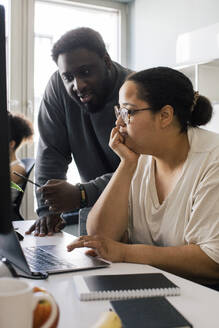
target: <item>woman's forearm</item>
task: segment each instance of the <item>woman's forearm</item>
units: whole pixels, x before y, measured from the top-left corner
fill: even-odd
[[[158,268],[175,274],[183,277],[201,282],[218,281],[219,279],[219,265],[215,262],[203,252],[199,246],[193,244],[181,246],[171,247],[161,247],[146,245],[132,245],[123,245],[125,254],[124,259],[125,262],[148,264]]]
[[[105,189],[93,207],[89,214],[87,222],[87,229],[88,233],[93,235],[98,234],[104,235],[115,240],[120,240],[122,236],[127,228],[128,220],[128,207],[129,193],[131,181],[136,168],[136,163],[132,164],[121,161],[120,165],[112,177],[110,181]]]

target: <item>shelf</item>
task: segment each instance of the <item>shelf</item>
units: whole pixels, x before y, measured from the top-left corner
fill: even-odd
[[[197,90],[202,95],[206,96],[211,102],[213,106],[214,110],[213,116],[211,122],[204,127],[212,131],[219,133],[219,58],[212,60],[208,62],[204,62],[191,65],[176,67],[176,69],[180,71],[186,75],[191,81],[193,85],[194,90]]]

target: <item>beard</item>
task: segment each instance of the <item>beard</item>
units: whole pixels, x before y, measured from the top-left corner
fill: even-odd
[[[103,82],[101,84],[98,89],[94,94],[95,95],[94,100],[91,100],[90,102],[83,104],[84,111],[91,114],[97,113],[101,111],[106,103],[108,97],[111,90],[110,91],[111,83],[110,72],[106,69],[104,76]]]
[[[103,101],[100,102],[99,100],[97,104],[96,102],[96,104],[91,102],[83,105],[83,108],[86,113],[92,114],[100,112],[103,108],[105,103],[104,99]]]

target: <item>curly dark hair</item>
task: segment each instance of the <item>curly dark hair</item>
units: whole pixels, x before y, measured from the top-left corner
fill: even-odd
[[[213,110],[211,103],[206,97],[199,95],[195,104],[194,103],[194,92],[192,82],[184,74],[174,69],[167,67],[157,67],[130,74],[126,79],[135,82],[138,86],[138,97],[143,100],[148,102],[152,108],[152,112],[157,113],[164,105],[171,105],[180,124],[181,128],[181,132],[187,131],[188,126],[196,127],[198,126],[207,124],[211,119]]]
[[[60,54],[67,53],[78,48],[84,48],[88,50],[92,51],[99,55],[101,57],[108,53],[107,52],[106,47],[101,35],[96,31],[90,28],[86,27],[80,27],[67,32],[53,45],[52,52],[52,56],[53,60],[57,63],[58,58]]]
[[[9,137],[10,141],[15,141],[15,145],[14,149],[16,150],[20,145],[23,141],[31,140],[33,135],[33,128],[32,124],[25,116],[21,114],[8,112],[9,130]]]

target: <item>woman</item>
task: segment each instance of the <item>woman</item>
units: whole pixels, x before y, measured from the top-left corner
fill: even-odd
[[[24,116],[20,114],[13,114],[9,111],[8,114],[10,133],[9,149],[10,157],[10,170],[11,180],[20,186],[23,182],[23,179],[13,173],[15,171],[23,175],[26,175],[26,173],[24,165],[19,158],[17,154],[18,149],[27,141],[31,141],[33,134],[33,130],[32,123]],[[18,191],[12,188],[12,203],[17,195]]]
[[[95,253],[106,259],[114,262],[119,261],[148,264],[184,277],[198,281],[213,282],[219,280],[219,135],[199,128],[210,120],[212,115],[212,106],[208,100],[194,91],[190,80],[183,74],[173,69],[162,67],[158,67],[135,73],[129,77],[120,89],[119,100],[120,106],[116,108],[116,127],[111,131],[110,146],[120,156],[121,162],[112,179],[94,206],[88,218],[87,225],[88,236],[83,236],[68,246],[69,251],[77,247],[91,247]],[[124,237],[129,242],[124,244]]]

